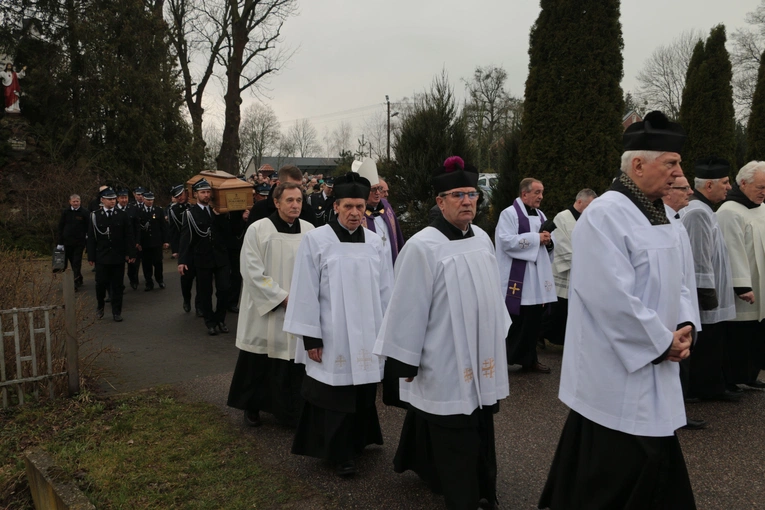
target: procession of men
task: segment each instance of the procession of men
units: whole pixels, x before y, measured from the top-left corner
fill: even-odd
[[[128,203],[128,189],[101,189],[99,209],[88,214],[74,194],[61,218],[58,241],[82,286],[78,262],[84,246],[96,271],[97,318],[102,318],[109,299],[114,321],[122,322],[125,267],[134,290],[142,263],[145,292],[165,288],[162,251],[169,247],[180,273],[181,289],[171,289],[182,314],[195,307],[209,336],[228,333],[227,314],[236,314],[236,334],[231,337],[239,352],[226,403],[242,412],[245,426],[262,427],[264,413],[296,431],[290,452],[328,463],[339,477],[354,476],[367,445],[383,445],[376,393],[380,385],[384,404],[407,410],[398,437],[392,469],[399,473],[411,470],[452,509],[498,508],[496,444],[494,421],[502,401],[511,395],[515,372],[553,373],[537,357],[548,341],[563,348],[559,397],[570,409],[538,508],[565,509],[614,508],[696,509],[692,486],[676,430],[708,428],[694,404],[703,401],[741,402],[744,388],[765,389],[758,377],[765,363],[765,165],[755,160],[741,168],[731,183],[731,163],[712,155],[695,163],[681,161],[685,130],[656,111],[625,130],[620,174],[606,191],[572,190],[570,207],[549,217],[542,209],[546,185],[530,176],[521,180],[516,200],[497,215],[494,239],[473,223],[479,197],[477,170],[457,155],[433,166],[432,187],[438,213],[427,227],[405,240],[374,161],[367,158],[346,174],[307,180],[297,166],[284,166],[265,182],[253,182],[253,193],[262,197],[249,211],[223,214],[212,200],[213,186],[205,179],[170,189],[174,202],[166,211],[154,205],[155,194],[141,187],[132,191],[137,201]],[[682,169],[693,167],[693,186]]]

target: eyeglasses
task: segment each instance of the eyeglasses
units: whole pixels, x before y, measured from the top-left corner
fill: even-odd
[[[441,193],[437,196],[443,197],[450,196],[459,200],[463,200],[466,196],[471,200],[476,200],[479,196],[479,192],[475,191],[468,192],[458,191],[448,192]]]
[[[672,186],[671,189],[682,190],[687,192],[692,188],[688,185],[684,186]]]
[[[375,193],[375,194],[384,192],[382,187],[373,187],[371,188],[370,189],[371,193]]]

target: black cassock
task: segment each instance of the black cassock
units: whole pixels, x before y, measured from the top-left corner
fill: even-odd
[[[255,413],[261,411],[273,414],[280,423],[293,427],[297,425],[304,401],[301,392],[306,367],[291,360],[271,358],[266,354],[261,354],[240,350],[228,396],[227,406]],[[291,227],[276,212],[269,217],[278,232],[285,234],[301,234],[299,221],[295,221]]]
[[[291,450],[293,454],[304,455],[323,459],[335,463],[342,463],[356,459],[368,444],[383,445],[383,440],[375,404],[377,387],[376,383],[359,385],[339,386],[330,386],[307,376],[303,380],[302,392],[305,402]],[[363,228],[359,227],[352,235],[335,221],[329,224],[341,242],[365,242]],[[324,346],[322,340],[317,338],[303,337],[304,347],[307,350]]]

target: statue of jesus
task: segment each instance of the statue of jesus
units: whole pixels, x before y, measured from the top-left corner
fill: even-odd
[[[19,100],[21,93],[19,82],[19,78],[24,78],[25,74],[26,66],[22,69],[20,73],[16,73],[13,68],[13,64],[8,61],[4,71],[0,72],[0,78],[4,87],[5,107],[6,113],[21,114]]]

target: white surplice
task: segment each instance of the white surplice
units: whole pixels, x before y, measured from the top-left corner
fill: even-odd
[[[699,289],[715,289],[718,302],[718,307],[711,310],[700,310],[700,316],[702,324],[714,324],[736,318],[735,298],[733,289],[731,268],[726,244],[716,215],[709,205],[700,200],[691,200],[688,206],[680,210],[681,220],[687,231],[690,241],[694,259],[696,284]]]
[[[502,211],[495,232],[496,254],[499,270],[500,281],[506,294],[510,271],[513,259],[519,259],[527,261],[524,275],[521,302],[522,306],[548,303],[557,301],[551,263],[553,256],[540,241],[539,230],[541,226],[541,216],[528,216],[525,206],[519,198],[515,198],[522,212],[529,220],[530,232],[518,235],[518,219],[515,208],[511,206]]]
[[[280,305],[287,296],[291,283],[296,254],[303,235],[315,227],[309,223],[300,219],[301,234],[291,234],[279,233],[271,220],[264,218],[253,223],[246,231],[240,255],[240,270],[243,280],[237,325],[236,345],[239,349],[258,354],[265,354],[269,357],[287,360],[295,359],[296,336],[283,331],[285,309]]]
[[[554,245],[554,255],[552,263],[553,277],[557,296],[564,299],[568,299],[568,293],[572,253],[571,238],[572,232],[576,224],[576,219],[570,210],[567,209],[560,212],[554,217],[553,221],[557,227],[551,235]]]
[[[617,191],[609,191],[591,203],[579,219],[572,238],[573,251],[568,321],[563,358],[559,398],[577,413],[602,426],[634,435],[651,436],[671,436],[676,429],[686,424],[678,363],[667,361],[651,363],[666,352],[673,340],[673,333],[679,324],[692,321],[698,312],[691,301],[689,289],[684,285],[682,247],[673,224],[654,226],[628,197]]]
[[[679,213],[665,204],[665,208],[669,221],[675,228],[681,244],[683,259],[683,263],[684,285],[689,289],[689,297],[694,307],[695,312],[694,316],[691,320],[697,332],[701,330],[701,322],[698,303],[698,297],[696,284],[694,254],[690,242],[689,236],[681,220],[674,216]]]
[[[450,241],[437,228],[427,227],[407,241],[396,262],[396,280],[391,301],[374,349],[375,354],[391,357],[409,365],[419,367],[418,374],[411,383],[400,380],[400,398],[420,410],[437,415],[471,414],[476,408],[492,405],[509,394],[505,340],[510,321],[502,293],[493,245],[485,232],[472,225],[475,237]]]
[[[302,345],[298,345],[295,361],[306,365],[306,375],[330,386],[356,385],[381,382],[383,370],[383,360],[371,353],[389,300],[393,282],[393,271],[389,248],[384,247],[381,238],[370,230],[364,229],[365,243],[342,243],[329,225],[324,225],[304,235],[297,254],[283,330],[298,336],[321,338],[323,342],[322,363],[316,362],[308,357]]]
[[[753,289],[755,300],[755,304],[750,304],[740,299],[735,299],[736,317],[731,320],[742,321],[759,321],[765,319],[765,205],[750,209],[743,205],[733,201],[726,201],[720,207],[717,212],[720,227],[726,243],[730,260],[733,287],[749,287]]]

